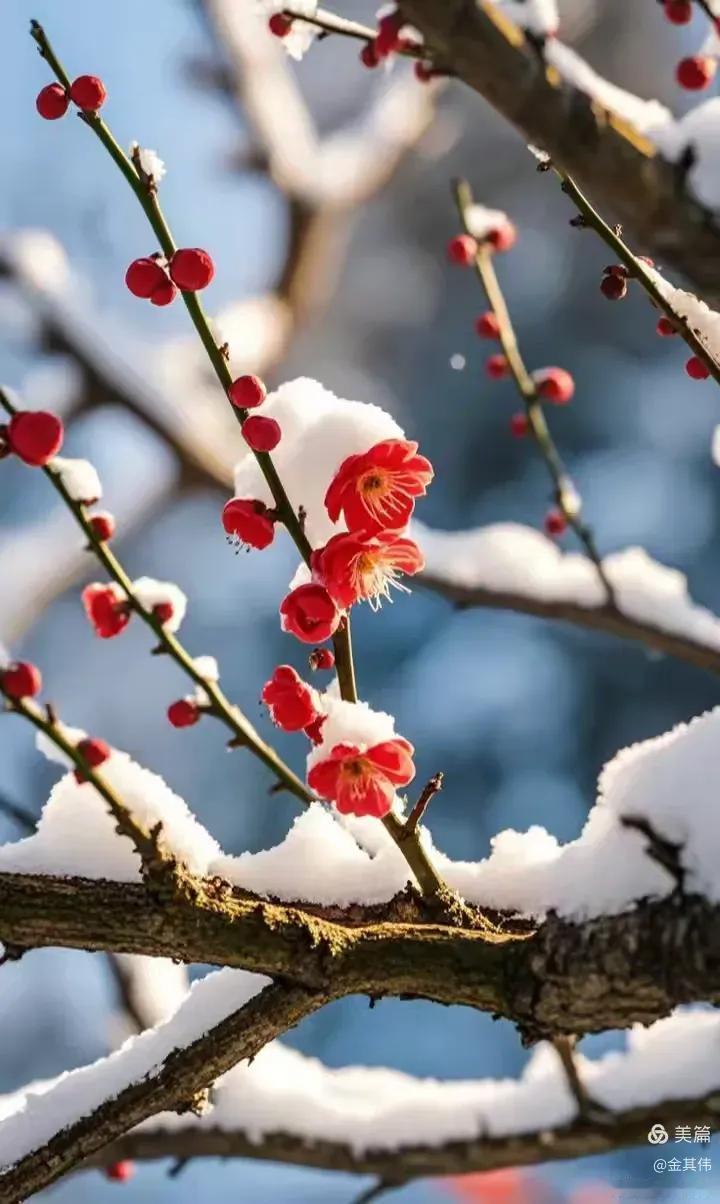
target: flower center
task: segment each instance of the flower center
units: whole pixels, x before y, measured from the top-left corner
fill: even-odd
[[[387,475],[381,473],[376,470],[372,470],[363,476],[359,482],[359,488],[361,493],[370,500],[386,492],[388,485],[388,480]]]

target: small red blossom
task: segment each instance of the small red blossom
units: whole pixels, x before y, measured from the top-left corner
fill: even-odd
[[[628,291],[626,275],[622,275],[616,272],[606,272],[601,281],[600,286],[600,290],[607,300],[616,301],[624,298]]]
[[[275,419],[258,415],[251,415],[242,424],[241,431],[249,447],[256,452],[270,452],[280,443],[282,434],[280,425]]]
[[[362,48],[360,52],[359,59],[363,66],[369,69],[375,69],[379,64],[380,60],[378,56],[373,42],[367,42]]]
[[[275,36],[279,38],[283,38],[287,36],[292,27],[293,19],[282,12],[272,13],[268,20],[268,30]]]
[[[312,553],[312,570],[339,606],[345,608],[361,600],[369,600],[371,605],[378,606],[382,597],[390,598],[390,587],[407,589],[398,579],[400,574],[414,575],[424,567],[424,559],[417,545],[410,539],[397,536],[393,531],[387,531],[370,536],[361,531],[335,534],[324,547]]]
[[[177,287],[183,291],[197,291],[206,287],[213,279],[215,272],[214,263],[208,252],[200,248],[184,248],[176,251],[171,258],[169,265],[169,270],[172,280]]]
[[[107,542],[112,539],[116,531],[116,521],[113,515],[107,511],[99,511],[89,517],[89,526],[94,536],[101,542]]]
[[[38,695],[42,688],[42,676],[39,669],[33,664],[28,662],[18,662],[0,670],[0,684],[4,693],[11,698],[18,700]]]
[[[396,786],[406,786],[415,777],[415,767],[412,759],[414,751],[413,746],[403,738],[397,737],[363,750],[356,746],[344,744],[334,745],[326,759],[318,762],[309,771],[308,784],[320,797],[332,801],[341,814],[384,816],[391,810]]]
[[[267,395],[267,390],[262,380],[258,376],[248,374],[239,377],[233,381],[228,390],[228,397],[233,405],[241,409],[250,409],[261,405]]]
[[[341,612],[325,587],[318,583],[307,583],[291,591],[281,603],[280,610],[282,630],[291,633],[304,642],[309,643],[321,642],[331,637],[337,629],[341,616]]]
[[[487,375],[492,379],[501,379],[507,377],[510,372],[510,367],[508,361],[504,355],[499,353],[489,356],[485,363],[485,370]]]
[[[99,77],[92,75],[84,75],[75,79],[69,89],[70,98],[80,109],[86,112],[97,112],[105,102],[107,96],[107,92],[103,82]]]
[[[36,99],[36,110],[45,120],[57,120],[66,114],[70,102],[68,94],[60,83],[52,83],[45,86],[39,93]]]
[[[151,299],[155,291],[160,288],[168,282],[167,274],[156,257],[149,256],[136,259],[129,266],[126,272],[125,279],[126,286],[133,295],[143,299]]]
[[[272,721],[282,730],[289,732],[300,731],[312,724],[318,716],[312,689],[302,680],[294,668],[288,665],[280,665],[274,671],[272,677],[264,686],[261,695],[262,701],[268,706]]]
[[[51,412],[41,411],[19,411],[13,414],[8,425],[6,438],[12,452],[27,464],[36,467],[44,466],[59,452],[63,442],[64,430],[62,420]]]
[[[418,446],[416,442],[399,439],[390,439],[378,443],[365,453],[350,456],[343,462],[332,480],[325,497],[325,506],[331,520],[336,523],[342,514],[349,530],[374,534],[386,529],[399,530],[407,525],[413,510],[416,497],[423,496],[433,477],[433,467],[426,458],[417,454]]]
[[[704,380],[708,378],[711,373],[705,363],[697,356],[693,355],[686,361],[685,370],[688,376],[695,380]]]
[[[717,70],[717,60],[711,56],[697,55],[684,58],[678,64],[676,70],[676,79],[679,85],[687,90],[695,91],[705,89],[713,80]]]
[[[178,290],[169,278],[165,278],[153,291],[150,297],[151,304],[160,307],[164,307],[172,303],[178,294]]]
[[[112,750],[104,740],[96,738],[84,738],[76,745],[76,750],[91,769],[97,768],[109,759]],[[75,768],[74,773],[76,781],[81,784],[88,779],[81,769]]]
[[[488,311],[478,316],[473,327],[480,338],[495,340],[499,337],[500,329],[498,320],[493,311]]]
[[[176,728],[183,728],[191,726],[197,723],[201,715],[201,710],[197,703],[190,699],[180,699],[170,704],[167,710],[167,717],[171,725]]]
[[[515,412],[510,419],[510,431],[515,438],[524,438],[529,433],[530,427],[530,423],[526,412]]]
[[[105,1177],[112,1181],[126,1182],[135,1174],[135,1163],[130,1160],[123,1160],[110,1164],[105,1170]]]
[[[335,663],[335,658],[333,653],[330,649],[322,648],[315,648],[309,657],[310,668],[314,671],[334,669]]]
[[[318,746],[322,741],[322,730],[327,718],[326,715],[319,713],[313,721],[303,729],[304,733],[313,744]]]
[[[536,371],[533,376],[539,396],[557,405],[567,404],[571,399],[575,390],[574,380],[570,373],[561,368],[553,367]]]
[[[86,613],[96,635],[104,639],[112,638],[122,632],[129,622],[131,613],[129,603],[126,598],[119,597],[113,586],[94,583],[85,587],[81,596]]]
[[[447,251],[448,259],[453,263],[460,266],[469,266],[474,263],[478,250],[478,245],[476,239],[470,235],[466,234],[460,234],[451,239],[447,245]]]
[[[152,612],[153,615],[161,625],[167,624],[173,619],[175,612],[173,604],[169,601],[161,601],[152,606]]]
[[[664,0],[664,13],[666,18],[672,23],[679,25],[683,25],[689,23],[692,17],[692,5],[691,0]]]
[[[259,500],[233,498],[223,507],[222,518],[223,526],[228,536],[234,537],[243,545],[261,550],[273,543],[275,531],[274,520],[270,516],[267,506]]]
[[[382,17],[378,24],[378,30],[374,42],[374,49],[379,60],[385,59],[391,54],[401,48],[402,44],[400,33],[404,23],[402,16],[399,12],[395,11]]]
[[[491,244],[495,251],[504,252],[512,248],[517,239],[517,230],[514,224],[508,219],[501,224],[489,230],[486,236],[486,240]]]
[[[677,329],[673,322],[668,317],[663,315],[657,320],[656,330],[657,334],[662,337],[670,337],[677,334]]]
[[[551,537],[558,537],[562,535],[567,528],[567,519],[561,510],[553,507],[546,515],[544,521],[544,528],[547,535]]]

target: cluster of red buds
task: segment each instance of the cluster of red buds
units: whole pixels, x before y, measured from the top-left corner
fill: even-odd
[[[92,75],[82,75],[74,80],[68,89],[58,82],[46,85],[39,93],[36,99],[36,108],[41,117],[47,120],[55,120],[64,116],[68,109],[71,101],[83,112],[96,113],[106,101],[107,93],[103,82],[99,77]]]
[[[718,60],[714,54],[701,53],[685,57],[678,62],[676,69],[676,82],[686,90],[697,91],[707,88],[713,80],[717,71]],[[689,24],[693,15],[693,0],[660,0],[666,20],[679,26]],[[720,19],[712,18],[716,32],[720,32]]]
[[[615,301],[624,299],[628,291],[628,281],[632,278],[632,274],[625,265],[617,264],[606,266],[600,285],[600,289],[604,296],[609,300]],[[686,374],[693,380],[707,380],[711,372],[705,363],[699,356],[692,354],[685,363]],[[677,327],[668,316],[662,315],[658,320],[656,326],[656,333],[661,337],[671,337],[679,333]],[[655,267],[653,260],[644,256],[637,256],[638,260],[651,268]]]
[[[195,292],[204,289],[213,279],[215,272],[214,263],[208,252],[200,248],[180,248],[168,259],[160,253],[136,259],[128,267],[125,278],[126,285],[134,296],[149,300],[156,306],[166,306],[174,300],[178,291]]]

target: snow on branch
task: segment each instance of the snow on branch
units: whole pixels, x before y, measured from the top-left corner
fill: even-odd
[[[500,523],[460,532],[435,531],[415,521],[412,530],[425,556],[426,566],[419,582],[461,605],[510,609],[562,620],[614,634],[715,672],[720,672],[720,618],[692,600],[684,574],[659,563],[637,546],[604,557],[604,568],[616,591],[616,606],[609,606],[594,566],[581,554],[563,552],[540,532],[516,523]]]
[[[606,1126],[584,1124],[551,1045],[541,1044],[531,1056],[520,1079],[441,1081],[417,1078],[389,1069],[356,1066],[332,1069],[275,1041],[265,1047],[251,1065],[236,1067],[216,1083],[212,1109],[201,1117],[164,1115],[147,1122],[99,1155],[104,1165],[118,1158],[233,1156],[277,1160],[357,1173],[396,1175],[398,1179],[484,1170],[610,1150],[645,1141],[651,1124],[661,1116],[666,1126],[688,1122],[702,1144],[717,1126],[717,1094],[720,1087],[720,1021],[713,1013],[679,1012],[644,1029],[638,1025],[628,1033],[626,1049],[593,1059],[577,1055],[578,1070],[594,1101],[609,1109]]]
[[[42,1189],[86,1157],[137,1123],[167,1107],[179,1111],[205,1106],[200,1094],[241,1059],[254,1056],[270,1040],[324,1001],[322,997],[294,988],[271,986],[261,977],[227,969],[209,976],[194,986],[176,1013],[168,1020],[127,1041],[120,1049],[95,1063],[9,1097],[0,1108],[0,1201],[11,1202]]]

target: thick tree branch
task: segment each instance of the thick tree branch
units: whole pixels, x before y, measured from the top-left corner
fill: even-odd
[[[143,954],[245,968],[310,989],[346,994],[410,996],[473,1007],[515,1020],[527,1039],[575,1033],[582,1034],[654,1021],[682,1002],[720,1002],[720,929],[718,909],[703,899],[675,895],[661,901],[641,903],[631,912],[576,924],[550,916],[533,931],[526,923],[508,918],[494,931],[453,927],[435,923],[425,902],[411,891],[383,906],[343,909],[272,903],[221,882],[185,879],[185,890],[165,901],[142,885],[0,873],[0,941],[28,948],[56,946]]]
[[[463,608],[479,607],[509,610],[567,622],[581,627],[603,632],[638,643],[653,651],[681,660],[716,674],[720,674],[720,651],[712,647],[666,631],[648,622],[635,619],[606,604],[594,607],[567,600],[549,601],[526,594],[519,594],[477,586],[463,585],[435,574],[425,572],[416,579],[423,586],[444,596]]]
[[[268,1042],[328,1001],[327,996],[301,989],[274,985],[253,997],[240,1009],[191,1044],[174,1049],[157,1072],[134,1082],[87,1115],[63,1129],[38,1149],[29,1154],[0,1176],[0,1204],[15,1204],[47,1186],[78,1164],[143,1120],[164,1110],[184,1110],[196,1095],[242,1059],[253,1057]]]
[[[689,195],[677,167],[663,159],[654,146],[628,123],[573,86],[564,82],[554,68],[546,66],[536,47],[487,0],[402,0],[402,12],[423,34],[435,63],[446,67],[485,98],[531,142],[545,149],[563,174],[572,175],[595,203],[629,226],[645,247],[690,279],[708,300],[720,298],[720,232],[710,213]]]

